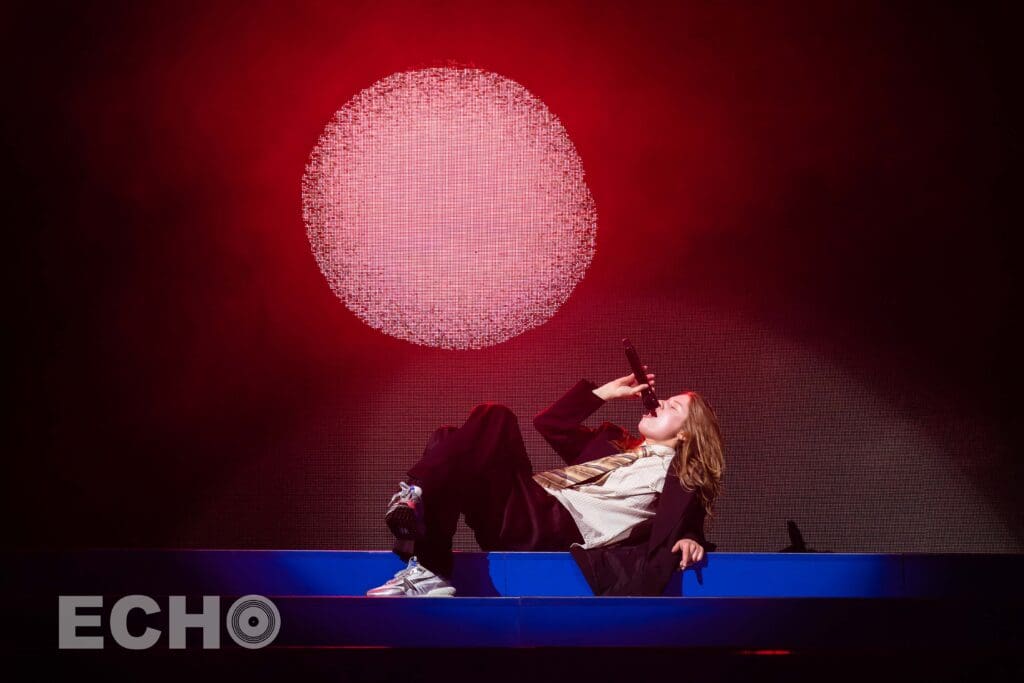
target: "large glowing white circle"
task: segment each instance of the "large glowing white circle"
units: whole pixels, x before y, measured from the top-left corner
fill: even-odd
[[[505,341],[550,319],[582,278],[594,255],[597,210],[585,181],[581,160],[561,123],[539,99],[513,80],[478,69],[433,68],[393,74],[355,95],[332,117],[312,152],[302,180],[303,216],[314,256],[331,289],[348,308],[371,327],[416,344],[457,349],[486,347]]]

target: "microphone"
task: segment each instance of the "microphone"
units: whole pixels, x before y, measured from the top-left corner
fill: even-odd
[[[628,362],[638,383],[643,384],[647,383],[646,372],[634,347],[628,338],[623,338],[622,342],[624,347]],[[651,416],[657,416],[656,409],[661,405],[652,388],[649,387],[642,390],[641,395],[641,399],[645,408]]]

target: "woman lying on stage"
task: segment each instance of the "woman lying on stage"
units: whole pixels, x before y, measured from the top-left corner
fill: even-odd
[[[566,467],[534,474],[514,412],[502,404],[487,403],[476,406],[461,427],[442,426],[430,438],[422,457],[411,469],[387,508],[385,520],[397,540],[394,551],[409,564],[386,583],[366,592],[370,596],[453,596],[456,590],[452,584],[452,539],[461,512],[483,551],[570,551],[595,595],[662,595],[673,571],[701,562],[709,544],[704,537],[705,514],[712,518],[724,468],[723,443],[715,414],[699,394],[689,391],[661,401],[655,417],[645,413],[638,426],[640,438],[607,421],[594,430],[581,424],[608,400],[637,397],[649,384],[653,390],[654,374],[647,374],[648,384],[639,384],[633,373],[597,387],[584,378],[532,422],[566,463]]]

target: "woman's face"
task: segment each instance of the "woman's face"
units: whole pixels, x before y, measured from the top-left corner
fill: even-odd
[[[638,426],[638,432],[649,439],[660,441],[669,441],[679,434],[688,415],[690,402],[690,396],[686,394],[681,394],[659,401],[660,406],[656,411],[656,416],[645,413]]]

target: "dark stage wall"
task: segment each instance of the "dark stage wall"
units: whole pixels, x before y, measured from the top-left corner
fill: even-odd
[[[536,470],[560,463],[532,427],[531,418],[583,376],[599,384],[627,372],[618,340],[631,336],[666,394],[697,389],[717,408],[727,442],[724,493],[707,537],[726,551],[776,551],[791,545],[786,522],[795,522],[810,549],[822,551],[1021,551],[1023,544],[1015,318],[1010,169],[1017,155],[1007,36],[1012,24],[1001,11],[940,5],[703,3],[679,6],[627,3],[172,3],[6,8],[4,153],[13,174],[8,329],[14,407],[6,455],[15,547],[96,546],[388,549],[383,508],[437,424],[460,424],[476,402],[503,402],[517,411]],[[357,319],[331,292],[312,254],[303,221],[300,182],[312,148],[332,114],[356,93],[395,72],[435,66],[469,66],[493,71],[526,87],[557,115],[577,149],[598,214],[596,253],[581,283],[549,322],[490,348],[461,351],[428,348],[385,336]],[[593,417],[636,429],[638,403],[611,403]],[[456,548],[477,547],[463,527]]]

